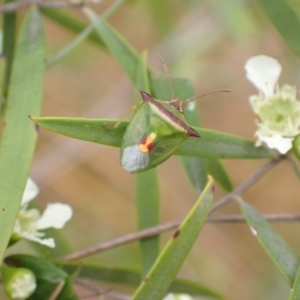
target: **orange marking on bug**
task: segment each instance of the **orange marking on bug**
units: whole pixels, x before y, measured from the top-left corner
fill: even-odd
[[[144,153],[148,152],[152,149],[154,145],[154,141],[156,137],[156,134],[152,132],[146,137],[142,139],[139,145],[139,147],[140,151]]]

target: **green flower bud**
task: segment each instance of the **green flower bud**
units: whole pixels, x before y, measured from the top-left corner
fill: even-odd
[[[27,299],[31,295],[32,295],[36,288],[36,282],[34,273],[30,269],[23,268],[1,267],[2,279],[4,287],[5,292],[9,299],[14,300],[22,300]]]
[[[298,157],[296,158],[300,159],[300,135],[299,135],[295,137],[292,143],[292,147],[294,154]]]

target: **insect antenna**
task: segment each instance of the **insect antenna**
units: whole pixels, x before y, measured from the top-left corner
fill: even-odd
[[[168,69],[167,65],[164,60],[163,60],[161,56],[158,56],[159,60],[160,60],[165,71],[166,72],[170,87],[172,95],[172,99],[176,99],[175,98],[172,82],[171,76]]]
[[[208,95],[220,93],[225,92],[233,92],[232,90],[224,89],[222,90],[217,90],[205,93],[199,96],[184,103],[183,102],[183,106],[185,106],[189,103],[193,101],[197,100],[203,97]]]

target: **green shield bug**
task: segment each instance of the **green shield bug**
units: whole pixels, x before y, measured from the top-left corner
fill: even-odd
[[[188,125],[184,117],[183,112],[184,106],[188,103],[209,94],[224,92],[232,92],[229,90],[220,90],[207,93],[184,103],[180,99],[175,98],[171,80],[167,67],[163,60],[160,58],[167,74],[172,94],[172,99],[168,101],[157,100],[144,91],[140,91],[143,100],[138,105],[137,110],[126,129],[122,140],[120,160],[123,168],[132,173],[144,171],[155,167],[168,159],[185,140],[189,137],[199,138],[200,136],[192,127]]]

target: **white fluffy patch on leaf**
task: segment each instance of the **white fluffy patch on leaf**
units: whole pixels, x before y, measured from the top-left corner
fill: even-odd
[[[123,154],[121,163],[123,168],[128,171],[130,172],[134,172],[138,170],[146,167],[149,163],[149,154],[140,151],[139,145],[134,145],[125,148]]]

